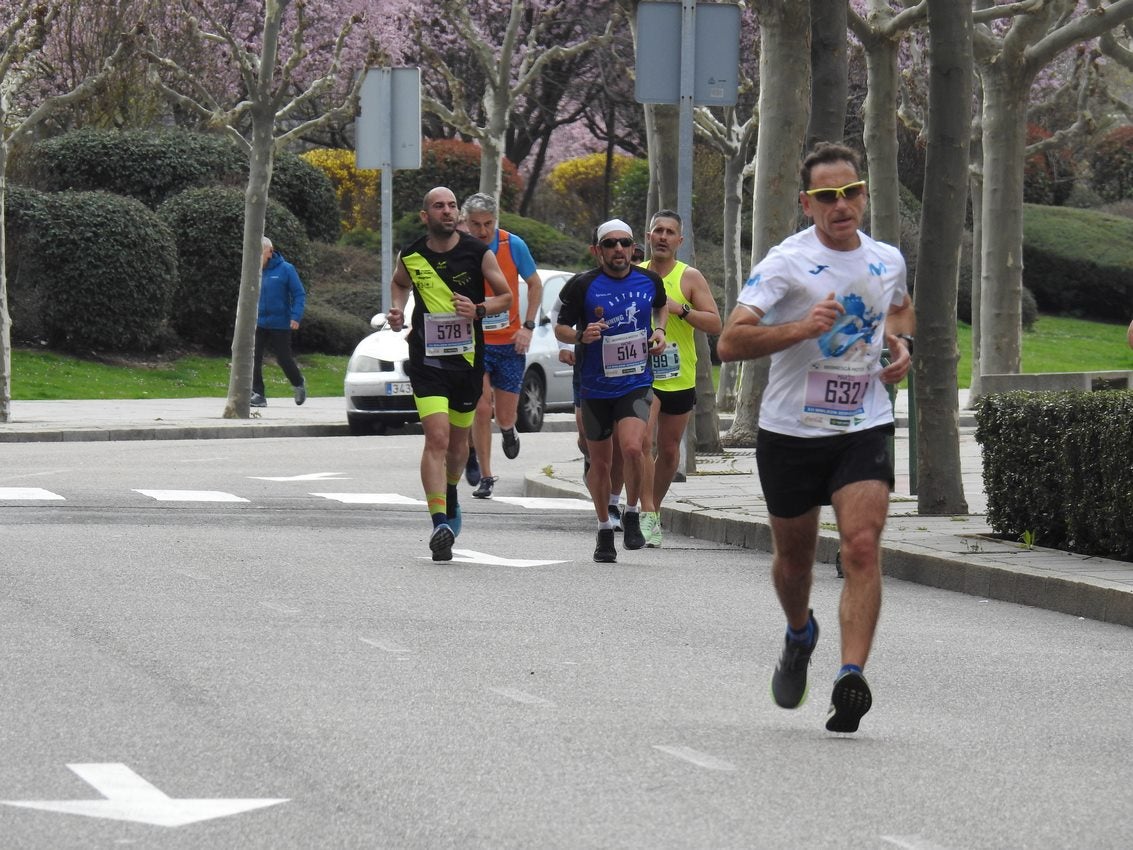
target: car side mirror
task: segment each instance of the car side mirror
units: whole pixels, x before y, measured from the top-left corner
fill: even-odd
[[[385,312],[378,312],[370,319],[370,326],[375,330],[380,330],[387,325],[387,318]]]

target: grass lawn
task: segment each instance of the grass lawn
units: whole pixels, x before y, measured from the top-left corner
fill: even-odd
[[[12,398],[21,400],[226,397],[229,373],[227,359],[191,356],[168,362],[112,364],[72,357],[41,350],[15,349],[12,354]],[[1023,373],[1133,369],[1133,352],[1125,341],[1126,324],[1108,324],[1063,317],[1041,316],[1032,331],[1023,335]],[[348,356],[302,355],[298,359],[312,396],[340,396]],[[971,363],[971,330],[962,323],[957,331],[960,354],[959,387],[969,387]],[[291,390],[276,363],[268,356],[263,369],[268,397],[289,396]]]

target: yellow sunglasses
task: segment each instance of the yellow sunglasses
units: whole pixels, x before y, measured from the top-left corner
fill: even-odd
[[[859,180],[837,188],[818,188],[805,190],[805,194],[819,203],[830,205],[836,203],[838,199],[843,198],[853,200],[860,196],[865,190],[866,180]]]

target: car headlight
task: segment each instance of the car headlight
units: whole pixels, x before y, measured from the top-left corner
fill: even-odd
[[[347,368],[347,373],[364,373],[379,372],[383,371],[382,361],[380,359],[364,355],[356,354],[351,356]]]

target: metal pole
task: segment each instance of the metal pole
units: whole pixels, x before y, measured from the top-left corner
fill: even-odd
[[[379,165],[381,170],[380,185],[381,205],[382,311],[387,313],[391,305],[391,281],[393,272],[392,237],[392,182],[393,178],[392,157],[392,135],[389,129],[389,118],[392,114],[393,92],[393,72],[391,68],[382,68],[378,70],[379,89],[378,103],[379,101],[378,119],[385,124],[379,136]]]
[[[677,252],[677,259],[691,264],[695,255],[694,237],[692,223],[693,150],[694,95],[695,91],[696,0],[682,0],[678,154],[678,190],[677,209],[682,219],[684,240]],[[695,472],[695,428],[688,428],[681,443],[678,465],[674,480],[683,481],[689,472]]]

